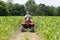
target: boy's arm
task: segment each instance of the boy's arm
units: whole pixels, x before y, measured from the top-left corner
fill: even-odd
[[[32,19],[30,24],[33,25],[34,25],[34,21]]]
[[[24,21],[20,24],[25,24],[25,21]]]

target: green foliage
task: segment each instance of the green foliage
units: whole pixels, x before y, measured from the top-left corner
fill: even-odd
[[[37,17],[33,17],[35,21],[37,32],[38,34],[42,33],[44,37],[44,40],[59,40],[60,38],[58,37],[60,37],[59,33],[60,35],[60,30],[59,32],[60,28],[60,20],[59,22],[60,18],[60,17],[41,17],[35,16]]]
[[[25,5],[26,11],[29,11],[29,14],[34,15],[36,14],[37,6],[34,0],[28,0],[28,3],[27,1]]]
[[[35,23],[36,30],[39,35],[42,33],[44,37],[44,40],[60,40],[60,17],[52,17],[48,16],[50,17],[46,16],[47,17],[43,16],[34,16],[33,19]],[[12,31],[16,29],[18,26],[19,28],[22,21],[23,21],[23,17],[21,16],[14,16],[16,17],[12,16],[8,17],[7,16],[5,17],[0,17],[0,40],[8,40],[8,39],[11,35],[13,32]],[[27,40],[28,40],[27,36],[26,39]]]
[[[57,10],[57,12],[58,10],[57,15],[60,16],[60,7],[58,7]]]
[[[8,14],[7,13],[5,6],[5,3],[2,1],[0,1],[0,16],[4,16]]]
[[[41,3],[38,5],[36,4],[34,0],[29,0],[24,4],[26,5],[21,5],[17,3],[15,4],[11,3],[14,1],[12,0],[7,0],[10,2],[6,3],[2,1],[0,1],[0,16],[22,16],[26,14],[26,11],[29,11],[29,15],[30,14],[34,16],[60,16],[60,5],[59,7],[47,6],[46,5]]]
[[[23,18],[21,17],[0,17],[0,40],[8,40],[8,39],[12,33],[12,31],[18,27],[19,27],[20,24]]]
[[[25,9],[23,5],[15,4],[10,8],[10,14],[14,16],[18,16],[21,15],[21,16],[25,14]]]

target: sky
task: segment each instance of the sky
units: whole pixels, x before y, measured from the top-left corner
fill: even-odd
[[[35,0],[36,4],[40,4],[41,3],[47,5],[56,7],[60,6],[60,0]],[[25,4],[28,0],[14,0],[13,3]],[[6,2],[8,0],[3,0]]]

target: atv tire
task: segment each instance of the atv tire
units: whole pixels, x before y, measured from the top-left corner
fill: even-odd
[[[21,32],[25,32],[25,30],[23,26],[21,28]]]
[[[31,27],[30,33],[31,32],[35,32],[34,27]]]

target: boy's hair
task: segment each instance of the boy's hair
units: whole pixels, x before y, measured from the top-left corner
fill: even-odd
[[[27,14],[23,17],[26,18],[28,17],[31,18],[31,15]]]

